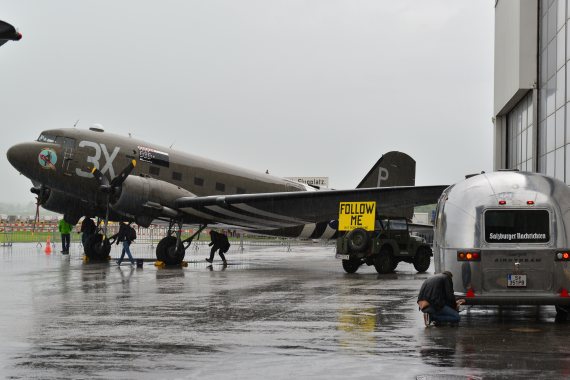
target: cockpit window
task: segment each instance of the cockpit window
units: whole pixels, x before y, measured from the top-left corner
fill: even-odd
[[[37,141],[40,142],[51,143],[55,143],[56,141],[56,136],[51,135],[43,133],[39,136],[39,137]]]

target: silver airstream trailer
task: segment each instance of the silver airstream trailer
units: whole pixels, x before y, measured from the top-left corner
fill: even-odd
[[[434,263],[436,273],[446,270],[452,272],[456,297],[466,299],[466,303],[474,305],[535,304],[557,305],[557,311],[561,314],[566,313],[566,305],[570,305],[569,291],[570,287],[570,190],[566,184],[556,179],[535,173],[508,171],[478,174],[447,188],[441,196],[437,206],[434,242]]]

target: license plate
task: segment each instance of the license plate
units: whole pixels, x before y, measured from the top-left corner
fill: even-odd
[[[335,255],[336,259],[349,260],[349,255],[347,254],[337,254]]]
[[[527,285],[527,278],[526,274],[508,274],[507,277],[507,286],[510,287],[526,287]]]

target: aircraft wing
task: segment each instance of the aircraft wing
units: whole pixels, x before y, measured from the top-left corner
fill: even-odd
[[[201,220],[211,223],[228,223],[234,225],[251,228],[278,228],[333,220],[338,219],[339,202],[353,202],[376,201],[377,213],[384,216],[412,217],[407,215],[402,215],[402,208],[436,203],[446,186],[404,187],[367,188],[344,190],[305,191],[196,197],[183,197],[175,200],[175,207],[183,212]]]
[[[23,37],[22,36],[12,25],[0,20],[0,46],[10,40],[15,41],[19,40]]]

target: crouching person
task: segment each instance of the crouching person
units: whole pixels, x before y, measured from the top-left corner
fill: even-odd
[[[420,309],[424,314],[424,320],[427,326],[432,322],[437,326],[445,322],[453,324],[457,324],[460,320],[460,316],[458,310],[459,306],[466,301],[462,299],[458,300],[455,299],[452,279],[452,273],[448,271],[444,271],[429,278],[422,284],[417,301]]]

